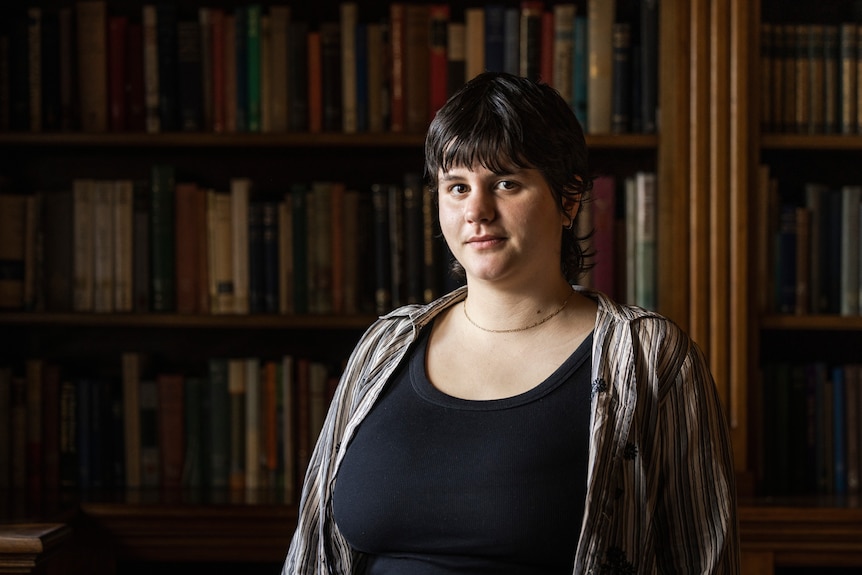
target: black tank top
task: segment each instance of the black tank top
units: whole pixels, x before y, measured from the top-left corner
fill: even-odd
[[[510,398],[485,401],[464,400],[444,394],[431,385],[424,370],[429,328],[425,330],[407,362],[400,368],[351,441],[337,475],[333,499],[335,522],[351,547],[367,556],[363,572],[368,575],[396,574],[437,575],[456,573],[521,574],[571,574],[583,514],[586,489],[590,404],[590,363],[592,336],[588,337],[552,375],[532,390]]]

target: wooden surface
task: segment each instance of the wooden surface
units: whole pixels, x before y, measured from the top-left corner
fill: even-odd
[[[20,524],[0,525],[0,573],[7,574],[20,574],[39,573],[57,554],[71,538],[71,528],[61,524]]]

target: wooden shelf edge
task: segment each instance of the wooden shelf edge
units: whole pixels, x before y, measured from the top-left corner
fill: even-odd
[[[154,327],[239,329],[245,328],[347,330],[364,330],[375,320],[377,316],[365,315],[263,315],[191,315],[152,313],[112,313],[108,314],[84,313],[18,312],[2,312],[0,316],[0,326],[30,326],[99,327]]]
[[[862,138],[858,135],[849,135],[831,134],[827,135],[791,134],[761,134],[761,149],[791,149],[814,150],[862,150]]]
[[[830,330],[834,331],[847,330],[862,330],[862,316],[818,315],[769,315],[761,318],[760,323],[761,329],[795,330]]]
[[[67,147],[89,146],[94,148],[105,147],[257,147],[261,148],[276,147],[361,147],[380,148],[423,147],[425,133],[401,133],[393,132],[348,134],[332,132],[328,133],[200,133],[82,133],[76,132],[44,133],[8,132],[0,134],[0,146]],[[589,147],[600,149],[655,149],[658,144],[658,134],[587,134],[586,139]]]

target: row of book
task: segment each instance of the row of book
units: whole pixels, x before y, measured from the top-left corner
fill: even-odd
[[[334,314],[345,315],[383,313],[401,304],[429,302],[449,286],[447,255],[438,231],[430,193],[415,174],[406,174],[402,183],[374,184],[370,189],[358,190],[340,182],[295,183],[278,197],[257,196],[251,178],[231,178],[228,190],[214,190],[189,181],[176,181],[173,165],[156,164],[148,180],[75,179],[70,190],[23,195],[0,194],[2,250],[9,272],[0,281],[0,307],[49,311],[110,312],[162,312],[186,314]]]
[[[862,363],[845,364],[769,362],[763,367],[763,431],[762,460],[764,493],[771,495],[862,495],[860,476],[862,467]]]
[[[767,223],[759,241],[762,245],[760,272],[763,280],[762,309],[773,313],[792,314],[839,314],[845,316],[858,316],[862,311],[862,236],[859,231],[862,220],[862,185],[850,184],[838,186],[831,186],[817,182],[804,182],[800,198],[788,191],[783,194],[777,179],[768,177],[768,168],[764,166],[761,171],[763,190],[760,209]]]
[[[210,358],[200,372],[192,374],[148,370],[146,357],[138,353],[124,353],[117,366],[119,375],[69,375],[56,363],[31,358],[23,368],[0,367],[0,486],[38,493],[63,488],[91,489],[108,488],[151,488],[242,491],[252,494],[264,492],[278,493],[286,504],[293,501],[336,385],[339,368],[305,358],[288,355],[278,358]]]
[[[292,131],[381,132],[423,132],[434,114],[454,90],[483,70],[504,71],[543,80],[561,92],[590,132],[655,132],[657,103],[657,0],[647,0],[617,15],[616,2],[590,0],[585,11],[573,2],[547,3],[533,0],[462,8],[443,3],[390,3],[386,17],[370,20],[357,2],[339,2],[338,17],[318,23],[294,16],[290,5],[237,5],[231,9],[204,5],[193,18],[171,3],[143,3],[138,14],[120,13],[105,0],[87,0],[59,9],[34,7],[8,16],[9,26],[0,31],[0,79],[9,82],[0,92],[0,131],[136,131],[279,132]]]
[[[862,26],[855,22],[842,22],[838,24],[793,24],[763,23],[761,29],[761,125],[764,132],[822,134],[854,134],[862,133]]]

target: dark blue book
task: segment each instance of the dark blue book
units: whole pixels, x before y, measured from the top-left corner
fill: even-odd
[[[489,4],[484,6],[485,56],[485,71],[501,72],[505,70],[506,36],[506,27],[505,6],[501,4]]]

